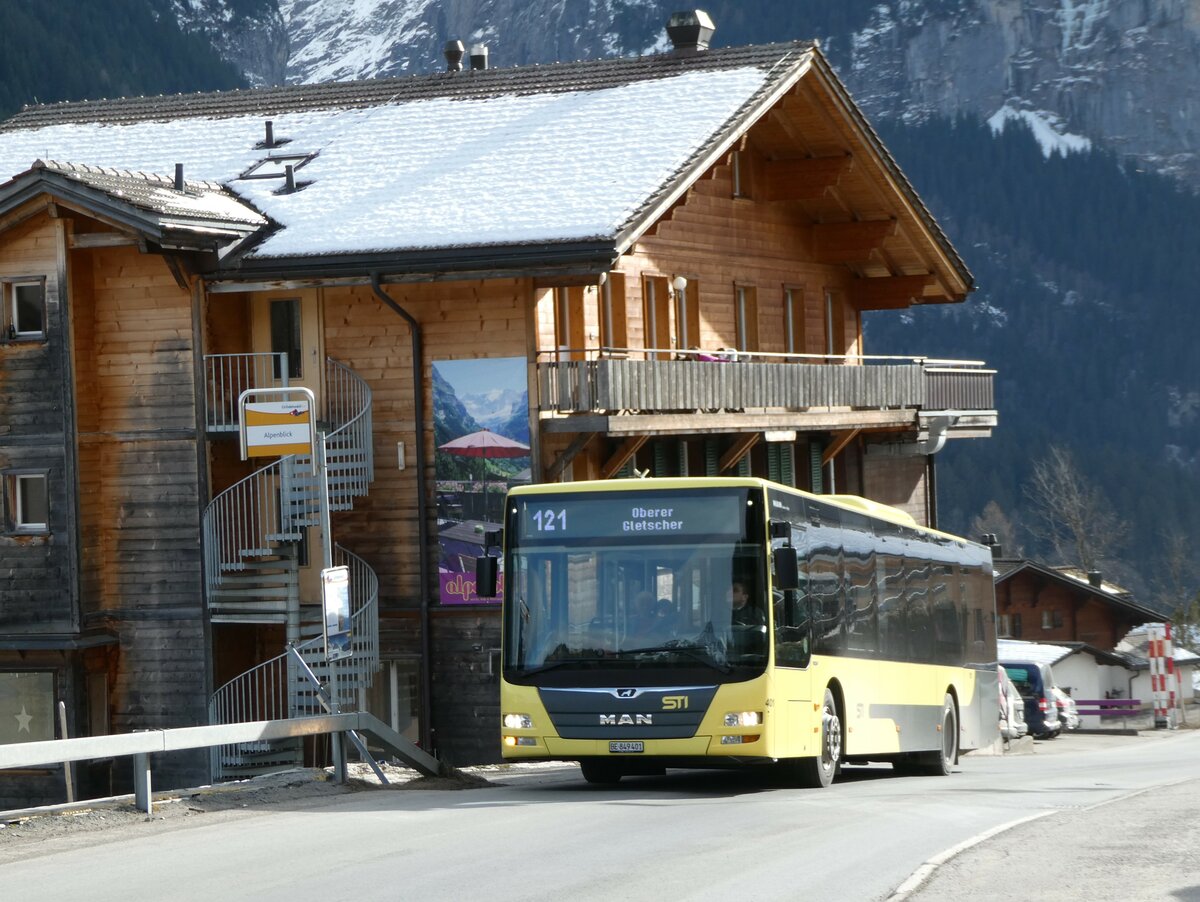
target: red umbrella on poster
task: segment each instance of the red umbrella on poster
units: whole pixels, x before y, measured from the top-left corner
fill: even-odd
[[[500,459],[524,457],[529,456],[530,448],[526,445],[493,432],[485,429],[454,439],[439,446],[439,450],[464,457]]]

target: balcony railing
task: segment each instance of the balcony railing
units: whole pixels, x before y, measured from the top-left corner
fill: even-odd
[[[661,412],[758,409],[803,410],[815,408],[892,409],[987,411],[994,409],[993,386],[994,372],[979,362],[914,358],[770,354],[739,352],[675,352],[647,349],[613,352],[608,353],[557,351],[544,355],[537,365],[542,409],[562,414],[630,411]]]

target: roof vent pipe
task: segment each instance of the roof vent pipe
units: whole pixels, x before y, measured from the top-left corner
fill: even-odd
[[[182,163],[175,163],[174,186],[175,190],[180,191],[184,191],[184,167]]]
[[[482,43],[477,43],[472,45],[470,52],[470,65],[472,70],[486,70],[488,67],[488,48],[486,44]]]
[[[295,168],[293,164],[285,164],[285,184],[284,193],[294,193],[296,190],[296,186],[294,170]]]
[[[463,67],[462,62],[465,53],[465,49],[462,41],[456,40],[446,42],[443,49],[443,53],[446,60],[448,72],[454,72],[461,71]]]
[[[270,120],[265,120],[265,132],[264,147],[268,148],[272,148],[275,146],[275,142],[273,132],[273,122]]]
[[[668,37],[676,51],[691,52],[700,52],[708,49],[710,41],[715,30],[715,25],[709,15],[703,10],[674,12],[669,18],[666,28]]]
[[[1088,570],[1087,575],[1088,581],[1091,586],[1097,588],[1101,588],[1103,584],[1102,575],[1101,571],[1095,570]]]

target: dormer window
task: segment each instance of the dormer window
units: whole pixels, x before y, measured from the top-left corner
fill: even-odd
[[[257,162],[238,177],[242,179],[285,179],[289,164],[292,168],[293,172],[297,172],[317,155],[316,153],[297,153],[293,154],[272,154]]]

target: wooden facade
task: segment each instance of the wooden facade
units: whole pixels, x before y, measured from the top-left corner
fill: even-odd
[[[1002,637],[1052,643],[1080,642],[1102,650],[1114,650],[1134,626],[1161,621],[1161,615],[1140,606],[1124,593],[1105,585],[1096,573],[1090,581],[1029,561],[998,561],[996,585],[997,612]]]
[[[484,267],[433,254],[427,266],[378,255],[358,264],[334,257],[248,264],[224,262],[211,230],[180,225],[169,242],[159,221],[104,184],[84,197],[56,175],[27,172],[0,213],[0,278],[33,277],[45,281],[45,340],[0,340],[0,469],[40,468],[48,474],[50,522],[41,535],[0,534],[0,571],[14,574],[0,604],[0,672],[48,668],[56,674],[73,735],[206,723],[213,689],[282,649],[287,628],[278,601],[217,608],[207,561],[220,550],[204,524],[212,502],[259,469],[239,458],[235,432],[214,424],[214,359],[275,353],[270,311],[276,302],[295,303],[296,384],[327,393],[325,359],[335,361],[370,388],[372,479],[368,492],[332,515],[332,539],[368,562],[379,582],[379,650],[384,677],[364,695],[384,720],[404,700],[420,722],[416,735],[454,765],[497,760],[499,620],[493,604],[440,605],[433,564],[437,557],[433,367],[438,360],[525,359],[533,480],[542,481],[653,475],[753,473],[819,492],[857,493],[904,508],[925,524],[937,520],[930,476],[937,438],[986,436],[995,422],[989,371],[977,367],[953,385],[922,361],[870,361],[863,343],[862,311],[962,301],[971,277],[817,55],[780,94],[709,146],[710,160],[649,197],[635,229],[603,253],[558,262],[549,244],[542,259],[526,246]],[[292,570],[306,612],[319,600],[316,526],[271,566]],[[155,785],[203,782],[209,774],[203,757],[172,756],[160,763]],[[43,773],[41,796],[21,774],[26,798],[53,798],[62,777]]]

